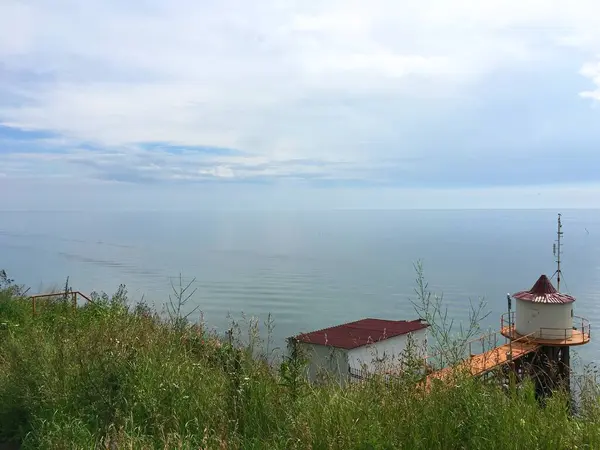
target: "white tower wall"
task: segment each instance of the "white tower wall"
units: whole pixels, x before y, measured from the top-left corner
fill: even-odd
[[[571,337],[573,329],[573,303],[539,303],[516,299],[515,324],[516,332],[521,335],[528,335],[535,332],[535,338],[544,339],[563,339]]]

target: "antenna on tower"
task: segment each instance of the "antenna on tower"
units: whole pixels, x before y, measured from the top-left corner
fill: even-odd
[[[556,259],[557,266],[557,270],[555,272],[553,276],[557,274],[557,289],[560,293],[560,282],[562,273],[561,270],[561,238],[563,234],[562,230],[561,215],[559,212],[558,216],[557,233],[557,239],[553,246],[553,252]]]

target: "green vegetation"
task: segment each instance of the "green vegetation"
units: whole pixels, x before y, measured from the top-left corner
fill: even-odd
[[[124,287],[113,296],[94,295],[94,303],[74,310],[61,296],[38,306],[38,315],[32,315],[31,302],[21,296],[22,290],[5,277],[0,282],[0,440],[22,442],[22,449],[91,449],[95,448],[136,449],[455,449],[600,449],[600,410],[595,386],[590,387],[577,417],[569,416],[563,393],[556,393],[542,409],[535,398],[532,387],[502,389],[495,385],[459,376],[452,384],[437,385],[426,395],[408,377],[390,385],[377,378],[343,388],[331,382],[316,386],[304,383],[301,356],[273,365],[265,355],[258,355],[254,345],[242,344],[234,332],[223,338],[208,334],[200,325],[183,322],[176,307],[170,310],[177,316],[162,320],[142,303],[129,308]],[[188,298],[183,287],[176,301]]]

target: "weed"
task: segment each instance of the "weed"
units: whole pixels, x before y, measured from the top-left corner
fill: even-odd
[[[191,291],[182,282],[172,302],[172,315],[163,320],[144,303],[130,309],[124,285],[112,297],[100,292],[93,295],[94,302],[78,308],[76,315],[56,302],[50,302],[33,318],[30,303],[5,283],[0,291],[0,322],[10,324],[0,330],[0,441],[21,442],[24,449],[109,449],[114,448],[199,449],[447,449],[600,448],[600,399],[592,368],[578,388],[582,400],[574,417],[565,407],[567,392],[558,391],[540,408],[532,381],[502,390],[497,384],[458,375],[453,384],[437,384],[427,395],[415,387],[420,349],[408,346],[403,359],[405,372],[394,384],[379,376],[343,386],[333,380],[311,385],[306,379],[306,358],[293,346],[274,370],[271,341],[267,339],[265,351],[258,351],[259,338],[243,342],[239,324],[234,323],[225,337],[207,333],[203,325],[182,322],[190,308],[182,307]],[[450,358],[460,356],[471,329],[455,337],[446,324],[432,330],[443,341],[439,347]],[[446,318],[441,303],[429,295],[424,281],[419,289],[431,307],[423,309],[425,319]],[[250,321],[253,337],[260,333],[256,321]],[[269,318],[266,329],[273,325]]]

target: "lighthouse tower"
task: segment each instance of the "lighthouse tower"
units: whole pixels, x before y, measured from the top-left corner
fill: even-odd
[[[531,289],[513,294],[508,296],[508,312],[502,316],[502,334],[512,341],[516,339],[525,340],[538,346],[537,351],[530,356],[529,368],[533,371],[537,381],[538,394],[549,394],[559,383],[569,389],[570,357],[570,347],[585,344],[590,341],[590,325],[587,320],[574,314],[575,297],[558,291],[546,275],[541,275]],[[559,213],[558,224],[558,245],[554,247],[557,255],[557,287],[561,283],[560,258],[562,227]],[[515,303],[515,310],[511,311],[513,298]]]

